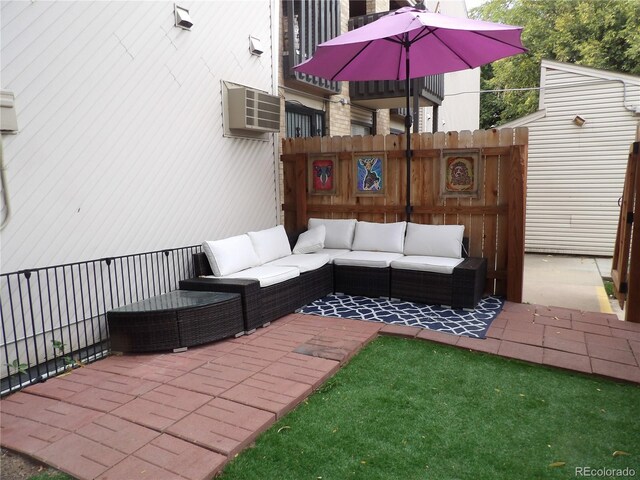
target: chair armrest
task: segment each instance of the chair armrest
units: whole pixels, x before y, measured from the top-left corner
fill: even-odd
[[[459,265],[455,267],[453,272],[452,299],[452,308],[474,308],[482,297],[485,287],[487,267],[487,258],[471,257],[463,260]]]
[[[475,271],[484,268],[486,269],[487,259],[478,257],[467,257],[458,265],[454,269],[454,275],[457,269],[461,271],[458,273],[465,273],[468,271]]]

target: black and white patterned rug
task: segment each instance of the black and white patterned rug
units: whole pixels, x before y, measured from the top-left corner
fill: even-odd
[[[340,294],[332,294],[308,304],[300,309],[300,313],[331,317],[347,318],[381,322],[398,325],[414,326],[456,335],[460,335],[476,338],[484,338],[491,323],[501,311],[505,301],[500,298],[491,296],[482,298],[475,310],[453,309],[445,307],[381,298],[373,298]]]

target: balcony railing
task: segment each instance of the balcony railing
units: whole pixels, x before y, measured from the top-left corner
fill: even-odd
[[[340,84],[341,83],[293,71],[293,67],[312,56],[318,44],[328,40],[340,34],[340,0],[332,0],[313,1],[304,0],[284,0],[283,5],[283,33],[284,37],[282,65],[285,82],[294,80],[304,85],[333,94],[340,92]]]
[[[179,281],[193,276],[192,254],[201,250],[200,246],[185,247],[19,271],[0,275],[0,320],[2,324],[2,334],[0,346],[0,393],[4,395],[83,363],[91,362],[108,354],[110,350],[109,335],[106,314],[111,309],[177,289]]]

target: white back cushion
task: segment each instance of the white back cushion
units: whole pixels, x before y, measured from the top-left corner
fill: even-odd
[[[326,230],[324,245],[324,248],[333,249],[351,249],[356,223],[356,219],[326,219],[310,218],[308,222],[308,230],[320,225],[324,225]]]
[[[324,225],[319,225],[302,233],[299,237],[293,250],[293,254],[304,254],[316,252],[324,248],[326,229]]]
[[[404,255],[414,255],[457,258],[461,258],[462,242],[464,230],[464,225],[425,225],[412,223],[408,223],[404,249]]]
[[[279,225],[271,228],[255,232],[247,232],[254,249],[260,260],[260,265],[291,254],[291,251],[287,235],[283,226]]]
[[[251,240],[247,234],[231,237],[225,239],[213,241],[205,241],[203,244],[203,250],[209,261],[212,270],[215,276],[222,276],[231,274],[242,270],[260,265],[260,260],[253,247]]]
[[[375,223],[360,221],[356,224],[355,234],[352,246],[352,250],[357,251],[373,251],[382,252],[403,253],[406,226],[406,222],[388,223]]]

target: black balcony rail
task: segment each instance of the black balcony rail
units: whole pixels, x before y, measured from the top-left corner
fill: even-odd
[[[179,281],[193,276],[192,254],[202,250],[198,245],[25,270],[0,274],[0,319],[2,323],[0,350],[0,392],[3,396],[77,366],[102,358],[111,352],[106,314],[111,309],[177,289]]]
[[[340,35],[340,0],[283,0],[283,71],[285,82],[292,80],[296,81],[296,87],[305,85],[326,93],[334,94],[340,92],[340,82],[333,81],[293,71],[293,67],[312,56],[318,44]]]
[[[396,98],[398,99],[398,107],[404,107],[406,92],[406,85],[404,81],[382,80],[375,81],[349,82],[349,95],[352,102],[359,103],[366,101]],[[440,106],[444,98],[444,74],[438,74],[414,79],[411,83],[410,95],[420,95],[422,106]],[[371,23],[390,12],[380,12],[378,13],[370,14],[353,17],[349,19],[349,31]]]

